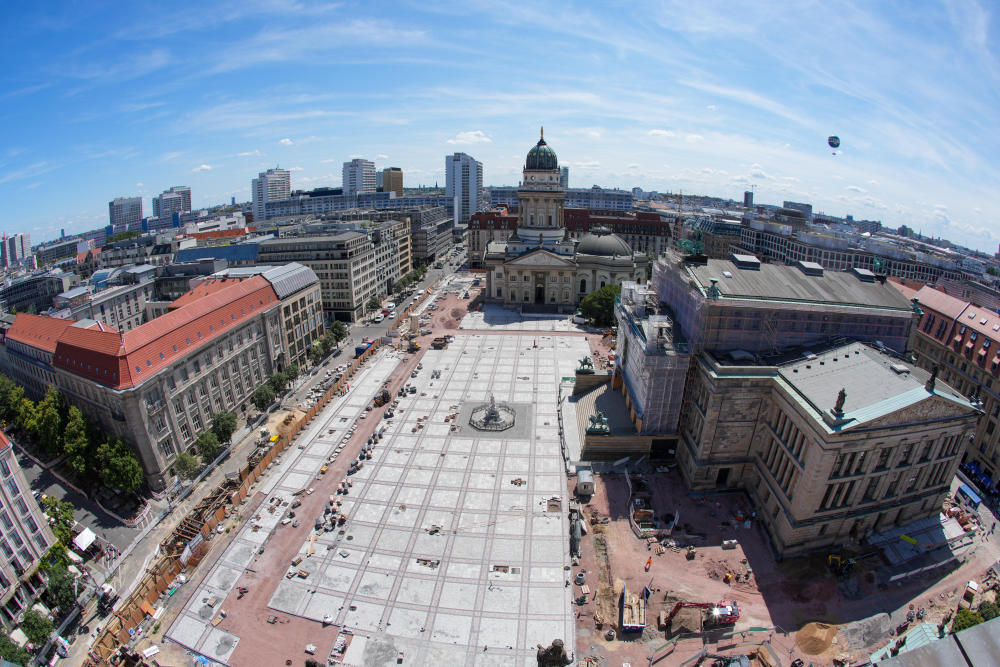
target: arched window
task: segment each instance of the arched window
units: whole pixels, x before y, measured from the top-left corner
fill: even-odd
[[[585,278],[580,280],[580,287],[579,291],[582,293],[586,292],[586,280]]]
[[[605,287],[606,284],[605,281],[602,280],[600,284],[600,286],[601,288]]]

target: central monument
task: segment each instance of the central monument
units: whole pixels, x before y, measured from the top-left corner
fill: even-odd
[[[509,429],[514,426],[516,417],[514,409],[503,403],[497,404],[491,392],[488,402],[473,409],[469,421],[470,425],[480,431],[501,431]]]

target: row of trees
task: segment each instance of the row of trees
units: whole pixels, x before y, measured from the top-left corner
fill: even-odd
[[[348,328],[343,322],[335,321],[327,331],[324,337],[313,342],[307,353],[307,357],[311,363],[316,364],[334,349],[348,334]]]
[[[258,410],[263,411],[267,409],[274,401],[277,395],[283,392],[287,387],[299,374],[299,369],[297,364],[288,364],[284,371],[280,371],[273,374],[261,385],[255,390],[250,399]]]
[[[207,463],[214,460],[220,453],[224,445],[229,443],[237,425],[237,416],[234,412],[225,411],[212,415],[210,428],[199,434],[194,442],[198,455],[187,452],[181,452],[175,460],[174,468],[176,473],[183,479],[191,479],[195,477],[203,462]]]
[[[76,406],[69,406],[57,390],[50,386],[42,400],[36,403],[25,397],[23,388],[5,375],[0,374],[0,418],[8,425],[13,425],[51,459],[66,454],[68,464],[82,484],[91,485],[98,483],[127,492],[134,492],[141,487],[143,480],[142,469],[131,448],[120,438],[110,437],[96,426]]]
[[[418,282],[423,279],[427,271],[426,265],[419,265],[411,271],[394,282],[391,290],[393,294],[398,294],[411,285]]]
[[[1000,604],[991,601],[987,601],[980,604],[976,611],[964,608],[957,611],[952,624],[952,634],[995,618],[1000,615]]]

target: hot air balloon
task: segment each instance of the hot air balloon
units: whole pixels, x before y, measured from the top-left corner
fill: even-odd
[[[841,142],[839,137],[834,135],[828,137],[828,145],[834,149],[839,148]]]

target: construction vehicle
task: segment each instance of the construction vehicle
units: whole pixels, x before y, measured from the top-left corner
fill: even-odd
[[[416,340],[411,340],[408,345],[407,352],[414,353],[420,350],[420,345]]]
[[[831,572],[838,577],[846,577],[850,575],[854,568],[856,561],[852,558],[846,558],[838,554],[830,554],[828,557],[828,566]]]
[[[646,606],[649,595],[649,589],[645,587],[641,593],[630,593],[627,588],[623,588],[620,600],[621,625],[621,633],[634,632],[642,632],[646,625]]]
[[[374,400],[374,404],[376,407],[380,407],[390,402],[391,398],[390,394],[387,389],[382,389],[376,396]]]
[[[437,337],[432,340],[431,345],[432,349],[440,350],[446,348],[449,340],[445,337]]]
[[[727,625],[735,624],[740,619],[740,610],[738,602],[734,600],[722,601],[717,604],[681,601],[676,604],[666,619],[668,625],[682,608],[697,608],[706,610],[703,617],[703,621],[706,626]]]

